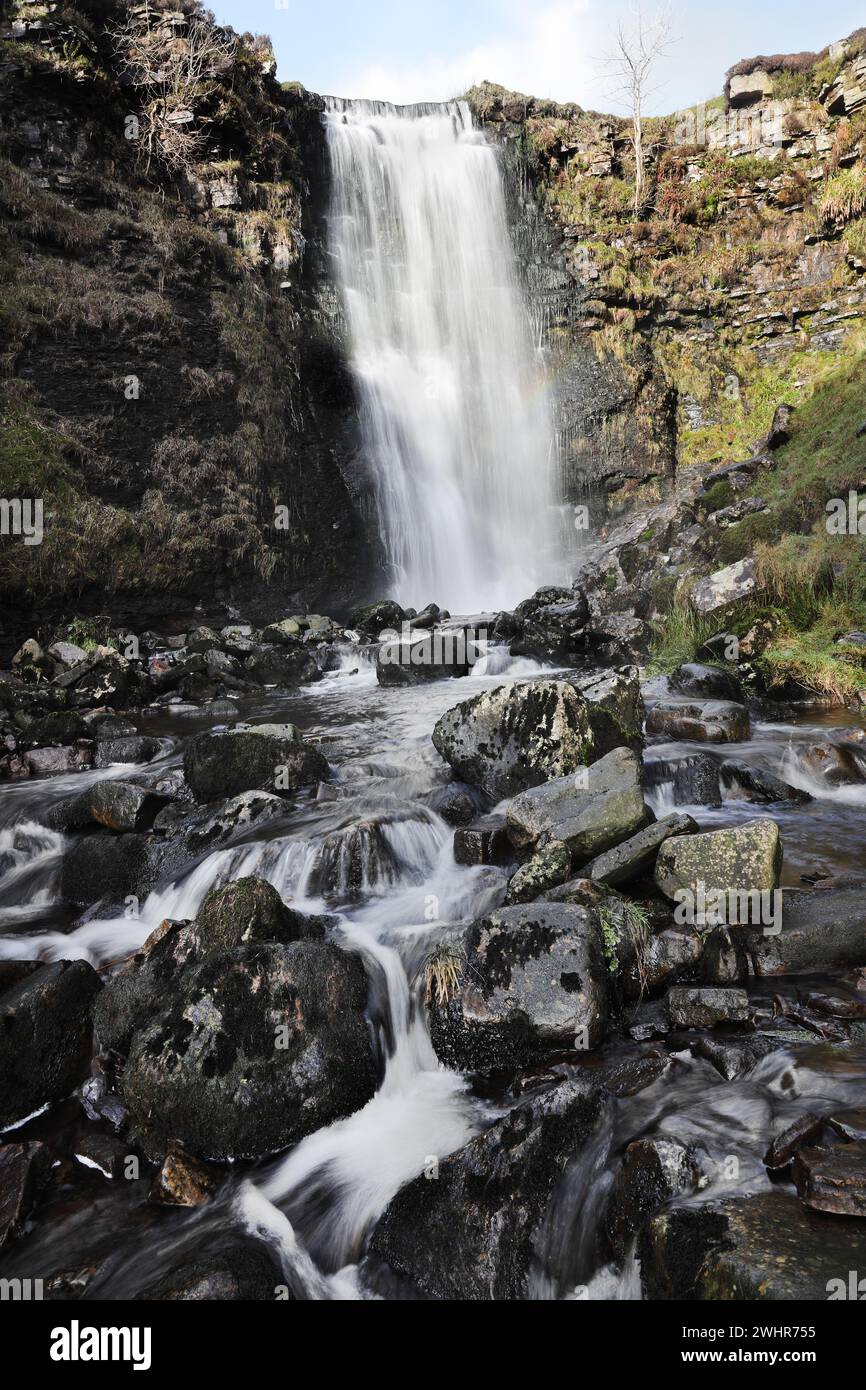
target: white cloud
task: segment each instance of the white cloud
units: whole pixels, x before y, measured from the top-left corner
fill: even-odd
[[[514,90],[562,101],[576,100],[587,106],[603,104],[603,86],[598,83],[598,55],[605,49],[611,11],[604,13],[590,0],[555,0],[539,6],[503,4],[503,35],[453,57],[431,56],[430,61],[414,68],[393,69],[381,64],[369,65],[349,78],[344,95],[406,103],[449,99],[485,78]]]

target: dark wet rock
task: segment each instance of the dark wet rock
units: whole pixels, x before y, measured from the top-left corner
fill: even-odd
[[[746,991],[738,989],[677,987],[670,990],[667,997],[668,1014],[673,1027],[689,1029],[696,1028],[714,1028],[721,1024],[746,1024],[750,1019],[749,1000]]]
[[[111,1089],[103,1071],[95,1070],[93,1074],[83,1082],[79,1092],[83,1109],[88,1118],[94,1121],[105,1121],[114,1131],[119,1132],[125,1128],[128,1113],[125,1105],[117,1093]]]
[[[33,749],[26,754],[26,763],[32,776],[50,776],[65,775],[85,770],[93,766],[93,748],[91,742],[79,740],[74,745]]]
[[[852,1143],[866,1144],[866,1108],[861,1108],[835,1112],[827,1118],[827,1123],[831,1129],[845,1140]]]
[[[614,1251],[622,1259],[647,1220],[653,1213],[676,1197],[696,1190],[700,1177],[700,1167],[693,1151],[675,1139],[652,1137],[637,1140],[629,1145],[617,1172],[606,1215],[606,1226]]]
[[[95,893],[102,900],[118,903],[137,891],[147,870],[147,842],[143,835],[133,833],[117,835],[105,833],[81,838],[74,843],[64,856],[61,871],[61,896],[65,901],[82,906],[92,904]]]
[[[678,805],[696,805],[708,807],[717,807],[721,805],[721,791],[719,781],[719,767],[715,759],[706,755],[697,754],[681,760],[674,765],[673,774],[673,791],[674,803]]]
[[[153,1179],[148,1196],[149,1201],[159,1205],[192,1208],[202,1206],[215,1195],[218,1185],[217,1174],[176,1142],[171,1142],[161,1166]]]
[[[127,1173],[127,1161],[130,1156],[129,1146],[122,1143],[115,1137],[97,1133],[87,1133],[76,1140],[73,1150],[73,1157],[86,1171],[99,1173],[103,1178],[111,1180],[123,1179]]]
[[[732,1080],[751,1071],[761,1059],[785,1046],[784,1041],[758,1033],[741,1037],[729,1036],[701,1037],[689,1042],[692,1055],[708,1061],[725,1080]]]
[[[68,1095],[89,1063],[91,1047],[91,1013],[93,1000],[102,987],[99,976],[87,962],[76,960],[55,962],[26,975],[0,996],[0,1126],[8,1125]]]
[[[751,731],[749,717],[745,707],[730,701],[709,701],[702,704],[658,704],[649,712],[646,723],[646,734],[677,740],[716,744],[738,742],[749,739]]]
[[[807,1111],[789,1125],[774,1138],[767,1151],[764,1158],[765,1165],[772,1170],[779,1170],[787,1167],[800,1149],[809,1145],[819,1137],[825,1126],[825,1120],[820,1116]]]
[[[322,941],[330,919],[304,915],[287,906],[268,882],[251,877],[237,880],[211,891],[202,903],[194,923],[165,921],[151,933],[138,952],[111,976],[95,1005],[94,1020],[101,1047],[126,1054],[133,1035],[161,1008],[166,990],[178,988],[182,972],[208,958],[253,942],[279,942],[285,945],[299,940]]]
[[[211,649],[204,654],[205,666],[205,674],[210,681],[222,683],[229,690],[242,690],[250,688],[250,679],[244,679],[244,671],[239,660],[220,649]],[[248,654],[254,656],[254,649]]]
[[[569,877],[571,866],[571,856],[567,847],[556,840],[549,842],[517,870],[509,881],[506,896],[506,904],[511,905],[530,902],[544,895],[551,889],[564,883]]]
[[[866,1217],[866,1143],[854,1142],[831,1148],[803,1148],[798,1151],[794,1160],[792,1175],[798,1194],[807,1207],[815,1211],[862,1218]]]
[[[593,756],[596,760],[618,747],[625,746],[639,753],[643,747],[643,726],[646,714],[641,693],[638,669],[634,666],[626,666],[617,671],[571,677],[571,682],[587,702],[587,712],[594,739]]]
[[[745,943],[756,975],[763,976],[819,972],[823,970],[866,964],[866,902],[860,888],[819,893],[785,896],[781,932],[776,935],[767,935],[756,929],[744,932]]]
[[[184,753],[184,773],[189,786],[198,801],[205,802],[222,797],[231,797],[248,790],[270,791],[279,794],[293,791],[327,778],[329,770],[326,760],[316,748],[305,742],[298,730],[292,724],[271,724],[256,726],[241,724],[223,733],[205,732],[190,742]]]
[[[244,677],[261,685],[292,689],[300,685],[317,681],[322,677],[314,656],[299,644],[292,647],[284,646],[264,645],[252,652],[243,663]]]
[[[429,799],[430,806],[449,824],[456,827],[467,826],[476,818],[477,808],[475,799],[469,790],[463,790],[457,785],[450,785]]]
[[[653,1085],[667,1072],[671,1064],[670,1057],[662,1052],[654,1050],[649,1052],[612,1061],[592,1071],[593,1078],[611,1095],[619,1099],[630,1097],[639,1094]]]
[[[158,814],[153,823],[154,830],[183,840],[190,853],[195,856],[208,849],[226,842],[255,825],[260,825],[286,813],[286,800],[274,794],[261,791],[245,791],[212,809],[207,807],[191,809],[183,804],[171,802]]]
[[[220,649],[223,644],[221,635],[212,628],[203,625],[195,628],[186,637],[186,648],[188,652],[204,654],[212,649]]]
[[[567,904],[538,903],[501,909],[455,935],[452,949],[457,981],[446,990],[447,998],[432,990],[429,1002],[431,1039],[442,1063],[465,1070],[520,1065],[542,1050],[561,1046],[595,1047],[602,1039],[608,1015],[610,980],[599,923],[595,913]]]
[[[370,1244],[371,1253],[414,1286],[426,1298],[440,1300],[519,1300],[528,1297],[527,1281],[533,1257],[533,1237],[568,1161],[579,1153],[599,1125],[606,1103],[600,1090],[580,1079],[566,1081],[546,1093],[529,1097],[457,1153],[442,1161],[434,1181],[421,1176],[400,1190],[375,1227]]]
[[[149,1157],[160,1157],[169,1141],[175,1138],[198,1157],[215,1161],[262,1157],[287,1146],[363,1105],[374,1093],[376,1076],[366,1018],[366,978],[360,959],[325,943],[304,941],[291,944],[253,943],[203,960],[182,970],[166,992],[160,1010],[134,1035],[121,1081],[132,1127]]]
[[[510,802],[506,813],[509,835],[516,848],[526,850],[542,847],[551,840],[565,842],[576,864],[584,863],[632,836],[651,820],[651,813],[646,806],[640,784],[640,760],[630,749],[618,748],[576,776],[562,777],[522,792]]]
[[[804,998],[807,1007],[831,1018],[848,1019],[866,1019],[866,1001],[847,995],[843,995],[824,990],[820,991],[809,991]]]
[[[60,640],[51,644],[48,649],[48,654],[57,663],[68,668],[76,665],[85,660],[87,655],[86,651],[75,643]]]
[[[653,1216],[639,1239],[638,1250],[645,1298],[714,1301],[827,1301],[836,1282],[847,1285],[847,1271],[866,1268],[866,1223],[842,1218],[832,1221],[805,1208],[795,1196],[778,1190],[747,1197],[736,1197],[693,1208],[676,1209]]]
[[[261,634],[262,644],[292,647],[299,648],[299,643],[303,630],[301,623],[296,617],[287,617],[264,628]]]
[[[797,750],[798,760],[807,772],[818,781],[829,787],[855,786],[863,783],[866,778],[866,766],[858,749],[853,745],[827,743],[811,745]]]
[[[478,818],[469,825],[456,829],[454,837],[454,856],[457,863],[466,866],[484,864],[505,865],[514,858],[504,815],[497,814]]]
[[[281,1270],[261,1244],[238,1240],[230,1249],[196,1258],[181,1261],[137,1293],[136,1297],[143,1301],[231,1301],[246,1302],[257,1301],[273,1303],[278,1291],[286,1286]]]
[[[26,726],[26,737],[33,745],[70,745],[91,735],[88,724],[80,712],[74,711],[57,710],[51,711],[36,718]]]
[[[391,637],[378,648],[376,659],[376,674],[378,683],[384,686],[413,685],[429,682],[466,677],[482,652],[473,630],[413,631],[408,635]]]
[[[718,775],[729,799],[768,804],[782,802],[806,803],[813,799],[809,794],[792,786],[770,773],[733,760],[725,760],[718,769]]]
[[[376,636],[386,629],[399,629],[407,616],[405,610],[393,600],[384,599],[355,610],[350,619],[349,628]]]
[[[674,814],[652,824],[592,860],[582,868],[580,875],[615,888],[652,874],[660,847],[669,837],[698,833],[698,825],[690,816]]]
[[[641,994],[644,989],[653,994],[677,979],[693,979],[701,959],[704,945],[703,939],[700,934],[690,929],[670,928],[650,937],[641,964],[641,975],[636,983]]]
[[[143,786],[111,779],[95,783],[79,796],[62,801],[47,810],[44,819],[51,828],[66,832],[75,831],[98,825],[118,833],[139,832],[151,828],[156,818],[170,803],[169,798],[156,793]]]
[[[632,613],[609,613],[593,616],[591,627],[591,641],[597,659],[603,663],[618,666],[640,663],[644,658],[650,642],[651,633],[648,625]]]
[[[94,765],[98,768],[105,768],[117,763],[147,763],[160,755],[163,750],[163,745],[158,738],[146,736],[134,736],[125,738],[107,739],[97,743]]]
[[[778,886],[782,863],[782,846],[776,821],[766,818],[749,822],[734,828],[681,837],[670,837],[661,847],[656,864],[655,879],[657,885],[668,898],[674,899],[684,890],[694,893],[701,883],[708,892],[738,890],[753,892],[774,891]]]
[[[708,985],[729,986],[743,984],[749,977],[749,964],[747,951],[736,930],[720,926],[704,935],[701,962],[701,982]]]
[[[535,681],[494,688],[456,706],[439,719],[433,732],[433,744],[462,780],[479,787],[496,800],[562,776],[586,765],[593,753],[594,741],[586,703],[569,683],[557,681]]]
[[[78,709],[104,705],[121,708],[126,704],[131,685],[131,674],[130,663],[111,647],[98,646],[84,660],[56,678],[56,684],[66,691],[69,707]]]
[[[528,656],[554,664],[571,664],[584,653],[586,646],[586,630],[589,619],[589,608],[585,595],[579,592],[570,594],[566,601],[539,605],[525,615],[520,632],[511,642],[511,655]]]
[[[49,1149],[42,1142],[0,1144],[0,1251],[21,1233],[40,1188],[46,1181],[52,1160]]]
[[[742,686],[737,676],[730,672],[719,667],[704,665],[697,663],[689,663],[676,668],[669,678],[669,683],[672,689],[681,694],[713,700],[741,702],[743,697]]]

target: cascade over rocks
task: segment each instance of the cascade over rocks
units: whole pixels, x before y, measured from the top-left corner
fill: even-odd
[[[370,1238],[370,1254],[387,1265],[429,1299],[514,1300],[528,1297],[527,1281],[533,1256],[533,1238],[558,1180],[570,1159],[580,1153],[602,1119],[607,1103],[600,1089],[576,1077],[522,1102],[464,1148],[440,1162],[437,1180],[432,1183],[422,1176],[402,1188],[381,1217]]]

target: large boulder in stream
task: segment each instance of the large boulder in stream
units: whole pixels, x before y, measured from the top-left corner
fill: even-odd
[[[60,961],[45,965],[30,961],[0,963],[0,1128],[14,1123],[46,1105],[65,1098],[86,1073],[91,1054],[92,1021],[91,1014],[94,998],[102,988],[99,976],[87,961]]]
[[[575,865],[580,865],[627,839],[651,822],[652,814],[646,806],[641,788],[641,764],[636,754],[624,747],[615,750],[590,767],[582,769],[577,775],[561,777],[524,791],[510,802],[506,814],[509,835],[514,846],[521,851],[533,850],[555,840],[567,845]]]
[[[543,1094],[527,1098],[462,1149],[441,1162],[432,1181],[423,1175],[403,1187],[385,1210],[371,1236],[370,1251],[373,1261],[380,1260],[428,1300],[526,1300],[537,1235],[555,1187],[570,1159],[578,1155],[598,1127],[608,1102],[600,1089],[584,1079],[571,1079]]]
[[[297,728],[290,724],[266,724],[257,726],[239,724],[223,732],[204,732],[191,741],[184,754],[184,773],[189,786],[198,801],[205,802],[251,790],[259,790],[285,794],[327,778],[329,770],[327,761],[319,751],[305,741]]]
[[[288,944],[255,942],[206,957],[193,967],[187,964],[167,988],[159,1009],[134,1034],[121,1082],[133,1129],[149,1158],[160,1159],[170,1141],[177,1140],[197,1157],[218,1161],[260,1158],[295,1143],[308,1134],[362,1107],[375,1091],[376,1073],[366,1017],[366,977],[360,958],[323,942],[301,941]]]
[[[467,1070],[514,1066],[555,1047],[594,1047],[602,1040],[608,1016],[610,980],[600,923],[595,913],[571,904],[542,902],[503,908],[455,935],[444,952],[435,953],[426,966],[431,1038],[438,1057],[446,1065]]]
[[[439,719],[432,734],[434,746],[462,780],[483,789],[494,801],[565,775],[589,763],[594,752],[594,740],[586,700],[566,681],[532,681],[505,685],[483,693],[454,707]]]
[[[212,890],[206,896],[193,922],[165,920],[151,933],[138,952],[111,976],[95,1004],[94,1019],[100,1045],[125,1056],[135,1035],[163,1005],[167,994],[180,987],[182,973],[206,959],[254,942],[277,942],[285,944],[304,939],[323,940],[329,919],[304,915],[288,907],[270,884],[256,877],[245,877]]]

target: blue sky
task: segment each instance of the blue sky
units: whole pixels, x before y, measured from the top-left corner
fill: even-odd
[[[397,0],[209,0],[217,19],[240,30],[269,34],[274,42],[280,80],[298,80],[311,90],[334,95],[407,101],[448,99],[483,77],[534,95],[577,101],[588,109],[615,110],[599,59],[609,48],[611,30],[620,14],[628,14],[628,5],[602,0],[434,0],[421,4]],[[866,22],[862,0],[829,0],[818,6],[811,0],[736,0],[715,4],[702,0],[673,0],[674,30],[680,37],[658,75],[663,84],[652,102],[652,110],[662,114],[713,96],[721,90],[724,70],[741,58],[764,52],[791,52],[822,47]]]

